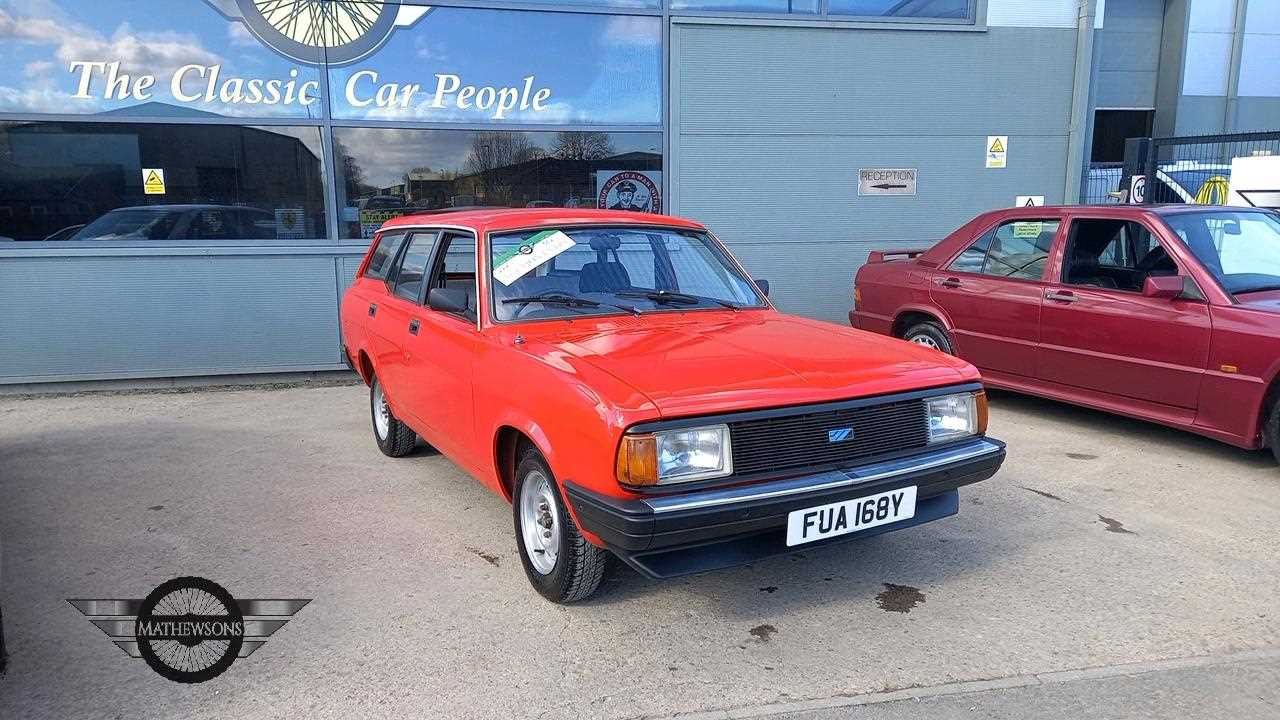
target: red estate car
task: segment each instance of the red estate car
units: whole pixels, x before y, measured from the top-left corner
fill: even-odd
[[[663,577],[737,564],[808,543],[824,544],[913,526],[958,512],[958,487],[991,477],[1004,459],[1004,444],[985,437],[986,405],[977,371],[968,363],[907,343],[779,313],[723,246],[700,225],[676,218],[619,211],[524,209],[404,216],[382,226],[342,303],[343,354],[369,385],[373,435],[385,455],[404,456],[422,438],[513,504],[515,530],[525,571],[538,592],[557,602],[590,596],[602,577],[606,549],[649,576]]]
[[[1270,446],[1280,459],[1277,374],[1280,370],[1280,216],[1270,211],[1238,208],[1174,205],[1147,207],[1039,207],[994,211],[979,216],[925,252],[874,252],[855,277],[855,306],[848,316],[852,325],[953,353],[977,365],[989,386],[1029,393],[1166,424],[1250,449]]]

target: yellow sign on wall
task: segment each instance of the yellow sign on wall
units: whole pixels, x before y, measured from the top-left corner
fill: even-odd
[[[166,194],[166,190],[164,172],[163,168],[143,168],[142,171],[144,186],[144,193],[148,195],[162,195]]]
[[[1008,143],[1008,136],[988,136],[986,147],[986,168],[991,169],[1004,169],[1007,165]]]

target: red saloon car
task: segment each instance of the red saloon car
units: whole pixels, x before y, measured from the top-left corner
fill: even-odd
[[[1217,206],[1171,205],[1135,207],[1029,207],[983,213],[927,251],[898,253],[875,252],[856,275],[851,325],[959,355],[979,367],[988,386],[1034,394],[1179,427],[1245,448],[1271,447],[1280,459],[1278,408],[1280,360],[1280,216],[1271,211]]]
[[[492,210],[400,217],[382,226],[342,303],[343,352],[369,386],[374,438],[385,455],[406,456],[420,437],[513,504],[515,532],[526,573],[539,593],[564,603],[591,595],[602,577],[606,549],[649,576],[663,577],[737,564],[809,543],[822,544],[909,527],[958,512],[957,487],[991,477],[1004,459],[1004,444],[985,438],[986,406],[979,375],[970,364],[908,343],[779,313],[723,246],[700,225],[676,218],[619,211],[548,209]]]

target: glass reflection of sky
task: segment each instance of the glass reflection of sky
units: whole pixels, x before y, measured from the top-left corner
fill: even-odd
[[[525,77],[533,74],[536,86],[551,89],[545,112],[518,111],[503,119],[507,122],[645,124],[660,123],[661,59],[659,18],[436,7],[411,28],[397,28],[377,54],[331,73],[334,117],[353,118],[483,122],[491,119],[492,112],[430,108],[437,72],[458,75],[465,86],[521,86]],[[319,69],[297,64],[261,45],[240,22],[228,20],[202,0],[131,0],[127,3],[96,0],[0,0],[0,44],[6,48],[6,63],[0,64],[0,112],[94,113],[141,105],[138,100],[105,99],[105,77],[95,74],[91,99],[74,98],[81,74],[69,71],[71,61],[121,62],[121,72],[156,76],[144,114],[182,117],[204,112],[235,116],[321,117],[321,100],[309,106],[226,103],[219,101],[176,102],[168,86],[173,73],[186,64],[221,65],[221,78],[290,79],[290,71],[297,70],[297,83],[320,81]],[[410,108],[354,108],[345,101],[345,82],[355,70],[377,70],[381,82],[418,83],[424,88]],[[183,86],[191,94],[204,86],[198,77]]]
[[[0,64],[0,111],[19,112],[90,113],[140,105],[139,100],[105,100],[105,79],[99,74],[93,84],[94,99],[74,98],[81,74],[68,71],[71,61],[121,62],[120,73],[156,76],[147,114],[172,116],[191,115],[193,110],[227,115],[321,117],[323,99],[309,106],[225,104],[219,101],[176,103],[168,88],[173,73],[186,64],[222,65],[221,77],[289,78],[290,70],[298,69],[298,83],[320,80],[319,70],[298,65],[260,45],[240,23],[229,21],[202,0],[131,0],[127,3],[96,0],[0,0],[0,45],[5,46],[7,63]],[[194,93],[200,81],[183,86]]]
[[[457,74],[464,86],[520,87],[527,76],[534,76],[533,89],[546,88],[552,91],[544,112],[515,111],[502,120],[535,123],[605,123],[616,124],[659,123],[661,82],[660,21],[657,17],[614,16],[436,7],[413,27],[397,31],[379,52],[359,63],[329,71],[335,117],[443,121],[489,121],[494,113],[471,108],[464,110],[447,101],[444,108],[432,108],[438,73]],[[346,87],[353,74],[361,70],[377,71],[381,83],[420,84],[422,88],[409,107],[354,107],[347,103]],[[368,100],[374,87],[366,78],[360,78],[356,100]]]

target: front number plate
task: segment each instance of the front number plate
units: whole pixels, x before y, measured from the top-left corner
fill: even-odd
[[[916,504],[917,486],[910,486],[860,498],[794,511],[788,514],[787,546],[792,546],[855,532],[914,517]]]

